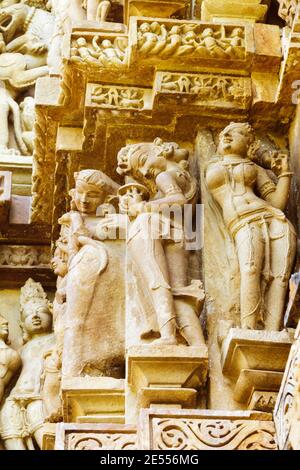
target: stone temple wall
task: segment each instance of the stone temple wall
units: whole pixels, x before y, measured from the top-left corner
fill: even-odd
[[[300,131],[300,2],[296,0],[82,0],[1,0],[0,5],[0,450],[293,450],[300,449],[299,243]]]

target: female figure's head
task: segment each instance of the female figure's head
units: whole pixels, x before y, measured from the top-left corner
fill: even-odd
[[[74,174],[75,182],[75,189],[71,190],[70,193],[73,204],[80,213],[88,215],[95,215],[98,207],[105,202],[106,199],[109,194],[115,194],[119,186],[111,180],[107,175],[98,170],[89,170],[83,170]]]
[[[218,148],[218,153],[221,155],[237,155],[241,157],[247,157],[248,150],[251,144],[253,144],[255,139],[254,132],[251,126],[247,123],[230,123],[220,134],[220,138]]]

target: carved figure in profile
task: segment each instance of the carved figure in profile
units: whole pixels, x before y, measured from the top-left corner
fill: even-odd
[[[41,449],[42,441],[42,429],[44,421],[44,411],[41,393],[41,378],[44,361],[44,354],[54,346],[54,336],[51,332],[52,322],[51,306],[41,285],[30,278],[22,288],[20,297],[22,326],[25,344],[20,351],[22,362],[22,369],[16,384],[5,401],[0,414],[1,437],[7,450],[34,450],[36,445]]]
[[[182,221],[174,220],[169,213],[164,213],[162,208],[176,207],[180,212],[185,204],[195,205],[197,193],[197,186],[195,180],[186,169],[188,152],[174,143],[164,143],[159,138],[152,143],[145,143],[129,145],[122,149],[118,155],[118,173],[132,177],[137,182],[146,186],[151,196],[150,200],[130,204],[129,213],[136,216],[131,223],[127,239],[127,249],[132,263],[137,285],[137,301],[144,314],[144,329],[141,335],[142,339],[159,337],[156,341],[160,344],[177,344],[176,332],[178,328],[189,345],[200,344],[204,342],[200,323],[195,311],[195,306],[186,299],[200,298],[204,301],[204,294],[199,285],[194,284],[188,285],[187,272],[188,254],[185,249],[184,240],[184,233]],[[180,302],[174,299],[175,291],[181,298],[185,298],[186,302]],[[164,236],[169,227],[172,231]]]
[[[8,385],[21,366],[21,360],[20,356],[17,351],[16,351],[9,346],[9,328],[8,321],[0,314],[0,405],[4,395],[5,389]],[[0,436],[1,434],[1,428],[0,430]]]
[[[271,161],[271,169],[277,178],[277,184],[271,179],[266,169],[250,160],[251,148],[255,140],[254,131],[248,123],[232,123],[221,132],[217,156],[210,163],[206,172],[206,184],[222,215],[227,231],[234,243],[240,269],[240,312],[242,328],[271,330],[278,331],[282,327],[283,313],[288,283],[293,265],[296,247],[296,236],[293,226],[287,219],[283,212],[287,203],[292,173],[289,171],[288,158],[286,154],[275,152]]]

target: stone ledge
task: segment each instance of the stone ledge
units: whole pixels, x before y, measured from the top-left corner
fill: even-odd
[[[89,377],[81,377],[63,378],[61,388],[62,392],[63,410],[64,422],[78,422],[101,423],[111,422],[124,423],[125,396],[124,398],[124,380],[105,377]]]

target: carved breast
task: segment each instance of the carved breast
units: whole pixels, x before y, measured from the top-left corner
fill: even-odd
[[[257,175],[257,171],[254,163],[250,162],[232,163],[219,162],[209,167],[207,171],[206,178],[206,182],[209,190],[213,191],[225,185],[229,185],[233,190],[236,185],[247,187],[253,187],[255,183]]]

